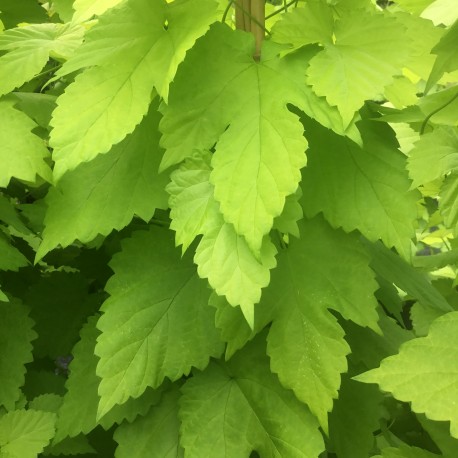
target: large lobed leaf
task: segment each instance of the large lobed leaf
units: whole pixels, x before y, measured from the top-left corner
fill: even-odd
[[[402,66],[409,52],[409,43],[406,39],[405,30],[399,22],[389,16],[354,8],[343,11],[333,23],[331,6],[321,3],[317,5],[312,2],[304,9],[294,9],[279,21],[274,31],[273,38],[279,42],[292,44],[296,48],[312,43],[320,43],[324,48],[310,62],[310,66],[307,70],[308,81],[317,95],[326,97],[327,101],[338,108],[346,127],[351,121],[355,113],[362,105],[365,100],[376,97],[393,78],[394,74],[400,74]],[[309,24],[314,24],[311,29]]]
[[[33,24],[5,31],[0,36],[0,51],[9,51],[0,57],[0,95],[4,95],[35,77],[42,69],[51,57],[58,59],[68,59],[82,43],[84,28],[74,24]]]
[[[115,273],[105,287],[111,297],[102,306],[103,314],[97,325],[102,332],[95,350],[100,359],[96,372],[102,380],[99,387],[100,402],[98,414],[100,418],[115,405],[123,403],[130,397],[138,398],[148,386],[159,387],[166,377],[173,381],[190,372],[192,366],[203,369],[208,363],[210,357],[220,355],[223,350],[214,322],[214,310],[207,305],[210,291],[204,282],[198,278],[190,256],[180,257],[179,252],[174,246],[172,232],[152,225],[147,231],[136,232],[131,238],[124,241],[122,251],[115,256],[110,265]]]
[[[58,179],[68,170],[74,169],[78,164],[92,160],[99,154],[104,153],[130,133],[146,113],[155,89],[163,98],[167,98],[169,85],[180,62],[184,59],[186,51],[191,48],[198,37],[204,34],[215,18],[217,4],[212,0],[180,0],[169,4],[163,0],[130,0],[102,15],[98,23],[87,33],[85,42],[76,55],[58,72],[59,76],[85,68],[84,72],[76,77],[75,81],[58,100],[52,123],[53,129],[50,142],[54,149],[55,175]]]
[[[344,339],[344,333],[337,320],[328,309],[332,309],[361,325],[378,330],[376,307],[377,303],[373,294],[377,288],[373,273],[368,266],[369,258],[355,236],[333,229],[321,218],[300,222],[301,236],[300,240],[292,240],[287,250],[279,253],[279,265],[272,275],[272,281],[264,296],[264,302],[275,302],[275,314],[268,338],[268,353],[271,358],[271,367],[285,387],[293,389],[297,397],[308,405],[319,421],[323,429],[327,431],[327,413],[332,410],[332,404],[340,384],[340,374],[347,370],[346,355],[351,351]]]
[[[340,115],[323,100],[317,97],[302,81],[310,57],[308,53],[295,53],[280,59],[278,45],[266,42],[259,64],[253,60],[254,45],[252,35],[233,31],[223,25],[215,26],[195,46],[181,67],[173,86],[163,120],[160,125],[163,135],[162,143],[166,150],[162,164],[164,168],[180,162],[197,150],[209,149],[216,143],[210,179],[215,188],[214,194],[226,222],[233,225],[237,233],[245,238],[250,248],[259,256],[264,237],[272,227],[274,218],[282,213],[286,196],[295,193],[300,179],[300,170],[306,163],[305,151],[307,146],[299,119],[286,107],[290,102],[323,124],[345,134]]]
[[[78,168],[66,174],[55,187],[51,188],[46,198],[47,210],[44,222],[45,226],[42,236],[43,240],[36,254],[36,259],[40,259],[50,251],[58,246],[65,247],[77,240],[86,243],[94,239],[98,234],[107,235],[114,229],[119,230],[128,224],[135,214],[147,222],[152,217],[156,208],[167,208],[167,195],[164,188],[168,180],[167,174],[159,174],[158,170],[162,152],[159,148],[159,135],[157,129],[159,115],[156,110],[157,104],[153,103],[148,114],[134,131],[108,153],[97,157],[93,162],[81,164]]]
[[[212,362],[204,372],[195,374],[182,388],[183,395],[180,401],[181,442],[185,450],[185,456],[190,458],[213,457],[238,458],[248,456],[254,449],[262,456],[277,458],[316,458],[324,449],[323,441],[318,429],[318,424],[305,405],[298,401],[291,392],[283,388],[274,374],[270,372],[268,359],[265,354],[265,335],[263,334],[247,345],[229,361],[225,363]]]
[[[387,358],[382,361],[380,367],[355,377],[356,380],[366,383],[377,383],[382,390],[391,392],[395,398],[405,402],[411,402],[414,412],[424,413],[430,419],[438,421],[450,421],[451,435],[458,438],[458,416],[455,402],[458,398],[458,312],[450,312],[436,319],[431,325],[427,337],[414,339],[402,345],[398,354]]]
[[[321,212],[333,227],[341,227],[346,231],[357,229],[367,238],[372,241],[380,239],[389,247],[395,247],[403,258],[410,259],[411,253],[411,240],[415,235],[418,192],[409,190],[411,184],[405,169],[405,157],[397,148],[397,143],[392,130],[386,125],[372,121],[364,120],[358,123],[363,139],[363,148],[345,137],[339,136],[325,129],[312,120],[304,119],[305,134],[309,141],[308,166],[303,172],[303,193],[302,202],[305,214],[311,217]]]

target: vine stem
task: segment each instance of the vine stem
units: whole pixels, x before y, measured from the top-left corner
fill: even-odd
[[[458,98],[458,91],[452,98],[438,108],[432,111],[424,120],[421,126],[420,131],[420,135],[423,135],[426,127],[428,123],[432,116],[433,116],[453,102],[454,100]]]
[[[266,16],[265,19],[267,20],[284,11],[286,12],[291,5],[292,7],[295,3],[297,7],[297,0],[293,0],[287,3],[284,3],[284,6],[276,10],[272,13]]]

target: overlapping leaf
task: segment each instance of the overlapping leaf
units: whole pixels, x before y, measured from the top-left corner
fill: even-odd
[[[277,45],[266,43],[260,63],[253,61],[254,46],[251,35],[235,32],[224,26],[216,26],[195,46],[182,66],[171,91],[169,103],[160,127],[164,134],[162,143],[166,150],[162,167],[167,167],[191,156],[194,150],[210,149],[216,142],[216,151],[212,157],[213,170],[210,179],[215,187],[215,197],[226,222],[231,223],[239,235],[243,235],[254,252],[259,254],[264,236],[270,231],[275,217],[281,214],[286,196],[295,192],[300,178],[300,168],[306,164],[305,150],[308,145],[302,135],[303,129],[297,117],[287,109],[288,102],[295,105],[325,125],[343,134],[342,120],[336,110],[329,107],[325,101],[315,96],[303,81],[309,57],[308,52],[291,54],[283,58],[276,57]]]
[[[145,417],[139,418],[131,424],[122,424],[116,431],[114,435],[114,439],[118,444],[116,451],[116,458],[143,458],[146,456],[155,456],[163,458],[183,458],[184,454],[179,441],[179,431],[180,423],[178,419],[178,401],[180,397],[179,389],[176,385],[172,390],[164,394],[159,404],[150,410]]]
[[[159,136],[157,129],[159,117],[154,103],[149,113],[131,135],[119,144],[114,146],[108,154],[99,156],[89,164],[81,164],[77,169],[66,174],[50,191],[46,199],[47,209],[43,234],[43,241],[37,253],[37,259],[41,258],[47,253],[58,246],[66,247],[76,240],[86,243],[92,240],[99,234],[108,235],[113,229],[120,230],[129,223],[135,214],[147,222],[153,215],[157,208],[167,208],[167,194],[164,189],[169,177],[165,174],[159,175],[158,169],[162,154],[158,146]]]
[[[56,162],[55,175],[60,178],[65,171],[73,169],[82,162],[90,161],[100,153],[105,153],[134,129],[146,113],[155,88],[162,97],[167,98],[168,86],[187,51],[215,19],[216,5],[212,0],[180,0],[169,4],[163,0],[154,1],[144,0],[130,0],[118,8],[108,11],[88,33],[85,42],[76,55],[62,70],[59,75],[88,67],[75,81],[58,100],[58,105],[52,120],[53,129],[50,142],[54,149],[54,158]]]
[[[97,422],[97,411],[99,399],[98,392],[100,380],[96,375],[96,370],[98,359],[94,353],[97,338],[100,333],[96,328],[97,316],[90,318],[81,331],[81,339],[75,346],[72,353],[74,358],[70,365],[70,374],[66,384],[67,391],[60,408],[56,426],[56,435],[53,443],[60,443],[68,437],[73,438],[82,433],[87,435],[100,423],[106,430],[116,423],[120,423],[124,420],[133,421],[137,415],[145,415],[151,405],[157,403],[160,397],[160,391],[147,390],[140,398],[128,401],[121,405],[117,405]]]
[[[260,301],[261,289],[267,286],[270,280],[270,271],[276,264],[275,258],[276,250],[268,236],[264,238],[259,259],[257,259],[248,246],[245,239],[236,233],[232,224],[225,222],[219,211],[219,206],[213,197],[214,189],[209,180],[211,172],[211,155],[207,152],[201,153],[195,152],[193,156],[184,162],[171,176],[172,180],[167,188],[171,196],[170,201],[172,222],[171,226],[176,232],[177,244],[182,244],[185,250],[197,235],[204,234],[196,250],[195,259],[200,277],[207,278],[210,284],[219,295],[224,295],[232,306],[240,306],[248,322],[253,326],[254,322],[254,305]]]
[[[458,438],[458,418],[456,404],[458,397],[458,312],[451,312],[438,318],[432,323],[427,337],[417,338],[405,343],[401,348],[398,354],[384,359],[379,367],[356,377],[356,380],[366,383],[378,383],[382,390],[391,392],[395,398],[405,402],[411,402],[412,408],[415,412],[424,413],[430,419],[438,421],[450,421],[451,435]]]
[[[11,244],[0,230],[0,270],[8,270],[17,271],[21,267],[28,265],[28,261],[26,257],[16,248]]]
[[[0,162],[2,165],[0,171],[0,187],[6,187],[9,183],[12,177],[32,183],[35,182],[38,175],[46,180],[51,181],[52,177],[51,171],[44,159],[50,155],[43,141],[31,132],[37,126],[34,122],[24,114],[13,107],[13,103],[9,101],[0,101],[0,118],[2,121],[0,124]]]
[[[415,144],[414,148],[411,150],[408,165],[409,173],[413,181],[413,186],[424,184],[442,177],[447,173],[458,168],[458,133],[456,128],[443,126],[439,126],[429,133],[424,134]]]
[[[117,404],[123,403],[130,397],[138,398],[148,386],[157,387],[162,383],[165,377],[175,380],[188,373],[193,366],[203,369],[208,363],[210,357],[220,355],[223,349],[214,322],[214,310],[208,306],[209,290],[204,282],[198,278],[190,255],[180,259],[179,251],[174,246],[172,232],[152,226],[146,231],[140,231],[124,242],[122,251],[113,258],[111,266],[115,273],[108,283],[106,289],[111,296],[103,306],[104,313],[97,325],[102,332],[96,347],[96,353],[100,358],[96,373],[102,378],[99,389],[101,400],[99,404],[99,418]]]
[[[84,21],[90,19],[93,15],[97,16],[102,14],[106,11],[114,7],[120,3],[125,0],[75,0],[72,6],[75,11],[72,19],[75,21]]]
[[[215,456],[223,456],[227,458],[237,458],[250,455],[251,451],[255,450],[262,456],[277,458],[285,457],[306,458],[315,458],[323,451],[324,447],[317,423],[306,406],[299,402],[290,391],[284,389],[270,371],[268,359],[265,354],[265,344],[264,335],[260,335],[226,363],[212,363],[203,373],[197,373],[187,381],[182,389],[183,395],[180,401],[181,441],[187,457],[192,458]]]
[[[380,418],[382,413],[382,396],[375,386],[363,386],[345,376],[342,382],[338,399],[335,403],[332,412],[329,417],[329,435],[335,451],[339,458],[367,458],[374,446],[374,433],[379,427]]]
[[[20,23],[24,22],[33,23],[38,23],[45,22],[47,18],[46,10],[39,3],[34,0],[16,0],[13,2],[10,0],[0,0],[0,21],[2,21],[6,28],[14,27]]]
[[[346,356],[350,350],[344,339],[344,332],[328,309],[337,310],[346,318],[378,330],[376,306],[376,301],[373,295],[377,287],[372,271],[368,267],[369,258],[354,236],[332,229],[321,217],[300,223],[301,238],[292,240],[287,250],[279,254],[279,265],[273,272],[271,284],[266,292],[264,301],[276,303],[276,315],[271,327],[268,339],[268,352],[271,358],[271,369],[277,373],[283,385],[293,390],[298,398],[307,404],[318,419],[323,429],[327,430],[327,414],[332,408],[333,399],[337,397],[337,391],[340,385],[340,374],[347,370]]]
[[[8,410],[14,409],[15,402],[20,398],[21,393],[20,388],[24,382],[24,376],[26,371],[25,364],[32,361],[32,346],[31,341],[36,338],[36,333],[32,330],[33,322],[29,317],[29,310],[23,305],[15,301],[7,303],[0,301],[0,378],[2,381],[0,385],[0,406],[4,406]]]
[[[32,410],[17,410],[8,413],[0,418],[0,456],[7,458],[36,458],[53,437],[54,433],[55,414],[47,412]]]
[[[39,73],[51,57],[58,59],[68,59],[82,43],[84,28],[74,24],[34,24],[5,31],[0,36],[0,50],[8,52],[0,57],[0,95],[4,95],[28,81]]]
[[[395,74],[400,74],[400,70],[409,50],[403,27],[393,18],[361,10],[350,9],[342,12],[333,24],[331,8],[323,3],[316,4],[312,2],[304,9],[294,9],[278,22],[274,39],[278,38],[282,42],[291,43],[295,48],[317,42],[325,47],[310,62],[310,66],[307,70],[308,82],[319,96],[324,96],[331,105],[337,106],[343,118],[345,127],[350,123],[356,110],[360,108],[365,100],[377,96],[392,79]]]
[[[394,246],[403,257],[409,259],[411,251],[411,240],[415,234],[415,225],[417,214],[416,202],[419,197],[418,191],[409,191],[410,184],[405,167],[405,157],[396,147],[396,141],[390,128],[377,122],[363,121],[359,123],[364,143],[363,149],[350,140],[332,133],[312,121],[304,119],[309,146],[309,163],[303,174],[303,195],[302,202],[305,214],[311,216],[322,212],[333,227],[339,226],[348,232],[357,229],[370,240],[374,241],[380,238],[389,247]]]

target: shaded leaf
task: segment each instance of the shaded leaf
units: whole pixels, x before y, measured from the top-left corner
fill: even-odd
[[[148,386],[158,387],[166,377],[173,381],[190,372],[192,366],[202,369],[207,365],[210,357],[221,355],[222,343],[214,326],[214,311],[207,305],[210,292],[204,282],[197,277],[195,268],[189,256],[180,259],[179,252],[174,248],[172,232],[152,226],[146,231],[135,232],[131,239],[124,240],[121,252],[114,256],[110,265],[115,274],[108,282],[106,288],[111,297],[101,307],[104,312],[97,325],[102,332],[95,351],[100,358],[96,373],[102,378],[99,389],[100,399],[98,415],[102,417],[116,404],[124,403],[129,397],[138,398]]]
[[[315,458],[325,449],[316,421],[305,406],[296,399],[292,393],[281,386],[276,377],[270,372],[268,360],[265,354],[265,342],[263,336],[259,336],[240,351],[227,363],[212,362],[203,373],[195,373],[182,388],[183,395],[180,401],[181,439],[187,457],[222,456],[229,458],[238,458],[249,455],[255,449],[261,456],[301,458]]]

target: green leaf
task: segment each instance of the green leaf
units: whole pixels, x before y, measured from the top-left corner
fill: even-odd
[[[296,115],[288,110],[287,105],[291,103],[317,119],[325,125],[343,133],[342,121],[336,110],[329,107],[325,101],[316,97],[308,87],[303,84],[304,72],[308,64],[307,51],[291,54],[283,58],[276,57],[277,45],[266,42],[260,64],[253,61],[254,44],[251,35],[232,31],[223,25],[215,26],[193,49],[181,67],[173,86],[163,120],[160,127],[163,133],[162,143],[166,150],[162,164],[163,168],[180,162],[197,151],[209,149],[216,143],[215,152],[212,157],[212,170],[210,180],[215,187],[215,197],[226,222],[233,224],[237,233],[244,236],[250,248],[258,255],[264,236],[272,229],[273,219],[282,213],[286,196],[296,191],[300,178],[300,168],[306,164],[305,150],[308,145],[302,135],[303,129]]]
[[[0,125],[0,162],[2,166],[0,173],[0,187],[7,187],[12,177],[32,183],[36,181],[36,176],[38,175],[48,181],[52,181],[52,176],[51,171],[44,159],[49,157],[49,153],[43,141],[31,132],[37,126],[34,122],[24,114],[14,108],[12,102],[0,100],[0,117],[2,121]]]
[[[79,435],[79,436],[71,438],[67,438],[57,444],[53,445],[48,445],[45,449],[43,453],[44,456],[51,456],[72,455],[95,455],[98,453],[96,451],[90,444],[87,437],[83,435]]]
[[[37,23],[46,22],[48,18],[47,17],[46,10],[35,0],[0,0],[0,20],[4,23],[6,28],[10,28],[15,26],[22,22]]]
[[[9,302],[9,299],[1,289],[0,290],[0,301],[3,302]]]
[[[8,30],[0,35],[0,50],[9,51],[0,57],[0,95],[4,95],[35,77],[47,63],[50,57],[57,59],[68,59],[82,43],[84,32],[84,28],[74,24],[33,24]]]
[[[54,433],[55,414],[46,412],[31,410],[17,410],[0,417],[0,456],[7,458],[36,458],[53,437]]]
[[[104,13],[108,10],[114,7],[124,0],[75,0],[72,6],[75,11],[72,19],[77,22],[81,21],[85,21],[92,18],[94,15],[99,16]]]
[[[20,251],[10,244],[6,237],[2,234],[4,233],[0,231],[0,270],[9,270],[16,271],[20,268],[28,265],[29,263],[27,259]]]
[[[436,26],[439,25],[452,26],[458,19],[458,14],[454,0],[436,0],[428,6],[422,13],[422,17],[430,19]]]
[[[148,386],[158,387],[166,377],[173,381],[190,372],[192,366],[202,369],[207,365],[210,357],[222,354],[222,345],[214,324],[214,312],[208,305],[209,289],[198,277],[189,255],[181,259],[178,251],[174,247],[172,232],[151,225],[148,231],[136,232],[131,238],[124,241],[121,252],[114,256],[110,265],[115,274],[107,284],[106,290],[111,296],[102,307],[104,313],[97,325],[102,332],[96,347],[96,354],[101,358],[96,371],[102,379],[99,389],[100,399],[98,416],[102,416],[116,404],[123,403],[130,397],[138,398]]]
[[[319,421],[323,429],[327,431],[327,414],[332,408],[332,402],[340,385],[340,374],[347,370],[346,356],[350,350],[344,339],[344,333],[334,316],[329,312],[328,307],[338,311],[345,317],[365,326],[378,330],[376,309],[377,303],[373,295],[377,287],[373,273],[368,266],[369,258],[360,245],[356,237],[331,228],[322,218],[300,222],[301,238],[292,240],[287,250],[279,253],[279,264],[272,276],[272,281],[264,297],[265,302],[276,304],[276,314],[269,333],[268,342],[268,353],[271,358],[271,367],[285,387],[293,389],[297,397],[308,405]]]
[[[167,209],[167,195],[164,189],[168,179],[167,175],[157,173],[162,154],[158,146],[159,136],[157,129],[159,117],[154,103],[149,113],[131,135],[114,147],[109,153],[98,157],[90,163],[81,164],[78,168],[68,173],[61,179],[56,187],[51,188],[45,200],[48,207],[45,218],[45,228],[42,235],[43,240],[35,259],[40,259],[57,246],[65,247],[77,240],[86,243],[94,239],[98,234],[107,235],[114,229],[119,230],[126,226],[135,215],[148,222],[157,208]]]
[[[380,243],[371,244],[367,243],[367,248],[372,255],[372,259],[370,263],[372,269],[381,277],[389,282],[394,284],[427,307],[431,307],[444,312],[450,312],[452,308],[441,294],[432,286],[430,281],[426,274],[415,269],[394,253]]]
[[[413,181],[412,187],[427,183],[440,178],[451,171],[458,169],[458,133],[455,128],[443,126],[439,126],[431,132],[422,135],[410,152],[410,156],[407,164],[410,176]]]
[[[32,329],[34,323],[29,317],[29,310],[23,305],[14,300],[8,303],[0,302],[0,379],[2,382],[0,385],[0,406],[4,406],[8,410],[14,409],[15,402],[20,398],[21,394],[20,388],[24,384],[25,364],[29,363],[33,360],[32,353],[32,346],[31,342],[35,339],[37,335]],[[0,427],[0,436],[3,433]]]
[[[452,457],[458,455],[458,440],[450,436],[449,432],[450,426],[448,422],[439,422],[428,420],[425,416],[421,414],[417,414],[417,417],[422,426],[428,434],[434,441],[444,456],[448,456]]]
[[[457,114],[458,106],[458,85],[454,85],[419,99],[418,104],[421,111],[424,115],[424,119],[430,124],[444,124],[448,126],[452,126],[456,128],[458,125],[458,118]]]
[[[324,43],[324,49],[313,58],[307,71],[308,81],[317,95],[324,96],[330,104],[338,108],[343,118],[345,127],[350,123],[356,110],[360,108],[365,100],[375,98],[392,80],[394,75],[399,74],[409,50],[409,42],[406,41],[405,30],[394,18],[380,14],[369,13],[358,10],[352,10],[341,16],[335,23],[333,34],[333,43]],[[304,22],[304,30],[307,30],[307,22]]]
[[[423,413],[431,420],[451,422],[451,436],[458,438],[458,416],[455,404],[458,397],[458,312],[450,312],[436,319],[431,325],[428,336],[411,340],[403,345],[398,354],[387,358],[382,361],[380,367],[355,377],[356,380],[366,383],[378,383],[382,390],[391,392],[395,398],[405,402],[411,402],[412,410],[419,413]]]
[[[9,95],[17,100],[16,107],[22,111],[33,120],[41,127],[48,129],[51,118],[52,112],[55,108],[56,96],[41,93],[19,92],[15,92]]]
[[[299,232],[298,221],[303,218],[303,212],[302,207],[299,202],[302,195],[302,191],[299,186],[294,194],[290,195],[285,199],[285,205],[281,214],[274,221],[273,228],[285,234],[295,235],[295,237],[299,237]]]
[[[19,215],[16,205],[7,197],[0,194],[0,221],[4,222],[7,225],[11,226],[18,231],[24,234],[30,234],[30,230],[26,227],[22,219]]]
[[[276,377],[270,372],[268,359],[265,354],[265,342],[262,335],[250,343],[226,363],[211,363],[203,373],[195,373],[182,388],[183,395],[180,401],[181,442],[185,450],[186,457],[195,458],[214,456],[229,458],[238,458],[249,455],[254,449],[262,456],[277,458],[286,457],[315,458],[325,449],[316,421],[305,406],[296,399],[292,393],[281,386]]]
[[[425,92],[428,92],[439,80],[445,72],[450,72],[458,69],[458,54],[456,50],[456,44],[458,37],[458,22],[457,20],[443,36],[438,44],[433,48],[432,53],[437,55],[436,61],[426,84]]]
[[[74,358],[70,364],[69,377],[66,383],[66,391],[56,424],[56,435],[53,443],[60,443],[68,437],[72,438],[82,433],[87,434],[100,423],[106,430],[116,423],[121,423],[124,419],[131,423],[139,415],[145,415],[151,405],[157,403],[161,394],[160,390],[146,390],[144,395],[134,400],[130,400],[121,405],[117,405],[97,422],[97,409],[99,400],[98,391],[100,380],[96,375],[96,368],[99,360],[94,353],[97,338],[100,333],[96,328],[97,316],[90,318],[81,331],[81,339],[75,346],[72,352]]]
[[[244,347],[246,343],[252,339],[256,335],[273,319],[275,305],[271,303],[267,303],[263,302],[254,306],[254,322],[251,328],[240,308],[232,307],[225,298],[213,293],[210,298],[209,305],[216,307],[215,324],[221,331],[221,339],[227,343],[226,347],[225,358],[228,361],[236,351]]]
[[[129,425],[125,423],[118,427],[114,435],[114,439],[118,444],[116,451],[116,458],[143,458],[146,456],[155,456],[163,458],[183,458],[184,454],[179,441],[179,431],[180,423],[178,419],[178,402],[180,395],[177,385],[171,390],[164,394],[159,404],[150,410],[145,417],[139,418]]]
[[[79,331],[86,318],[93,313],[98,305],[91,302],[88,292],[87,280],[80,273],[52,272],[45,277],[41,277],[39,281],[33,284],[25,295],[25,303],[31,307],[30,315],[34,322],[38,337],[34,344],[34,352],[39,358],[48,357],[55,359],[60,356],[69,355],[79,336]]]
[[[415,334],[418,337],[422,337],[427,335],[431,323],[440,316],[444,315],[444,311],[422,305],[421,303],[417,302],[412,307],[410,310],[410,316]]]
[[[268,285],[270,278],[270,270],[276,265],[275,256],[277,250],[266,235],[261,250],[260,259],[257,259],[249,248],[244,238],[236,233],[232,225],[225,222],[219,211],[219,207],[213,196],[214,189],[209,180],[211,169],[209,152],[196,153],[185,161],[171,176],[172,181],[166,188],[171,195],[170,200],[172,227],[176,232],[176,242],[183,245],[184,251],[198,234],[204,234],[197,248],[194,260],[198,266],[199,277],[207,279],[214,290],[220,295],[224,295],[232,306],[240,306],[248,322],[253,326],[254,322],[254,304],[260,301],[262,288]]]
[[[411,240],[414,236],[417,213],[417,200],[419,196],[418,191],[409,191],[410,183],[405,170],[405,156],[398,150],[393,131],[386,125],[372,121],[364,120],[358,123],[364,142],[363,149],[347,138],[336,135],[320,126],[316,122],[303,118],[309,144],[308,165],[303,172],[303,191],[302,204],[306,215],[310,217],[322,212],[333,227],[341,227],[348,232],[357,229],[372,242],[380,238],[388,247],[394,246],[404,258],[409,259],[411,255]]]
[[[374,433],[379,427],[382,410],[381,404],[383,397],[378,391],[376,387],[368,385],[363,386],[345,376],[342,381],[341,387],[339,391],[339,397],[336,401],[329,417],[329,436],[334,448],[336,455],[340,458],[367,458],[374,445]]]
[[[452,229],[454,234],[458,234],[458,168],[445,178],[445,179],[439,195],[439,209],[444,218],[444,224],[446,228]],[[456,152],[458,154],[458,148]]]
[[[391,447],[387,447],[382,450],[381,458],[439,458],[439,455],[435,454],[423,449],[416,447],[412,447],[405,445],[403,445],[398,448]]]
[[[56,74],[60,76],[86,67],[90,67],[80,74],[57,101],[57,107],[53,114],[50,144],[54,147],[55,175],[58,179],[68,170],[74,169],[78,164],[92,160],[99,154],[104,153],[130,133],[146,113],[156,90],[162,98],[167,98],[169,84],[174,77],[177,67],[184,58],[187,50],[192,47],[196,39],[203,35],[215,18],[216,4],[211,0],[179,0],[169,4],[163,0],[154,1],[144,0],[131,0],[120,7],[108,11],[87,34],[84,44],[73,59]]]
[[[176,245],[182,245],[183,254],[196,237],[205,233],[220,221],[219,206],[213,196],[213,186],[209,181],[211,169],[211,154],[207,152],[195,152],[193,156],[189,158],[176,170],[170,174],[171,183],[165,188],[169,194],[170,216],[172,220],[170,227],[175,231]]]
[[[332,44],[332,38],[334,26],[333,14],[329,5],[324,2],[307,2],[303,8],[297,8],[283,15],[280,20],[276,22],[272,30],[272,39],[278,43],[290,44],[294,50],[309,44],[318,43]]]
[[[210,284],[217,294],[226,296],[229,303],[234,306],[239,305],[250,326],[254,327],[254,304],[258,303],[261,297],[261,289],[268,285],[270,280],[270,270],[276,266],[276,248],[267,236],[264,240],[261,249],[259,262],[255,257],[243,237],[237,234],[231,224],[224,223],[221,218],[220,225],[215,227],[203,236],[196,250],[194,260],[198,266],[198,273],[201,278],[207,278]]]

